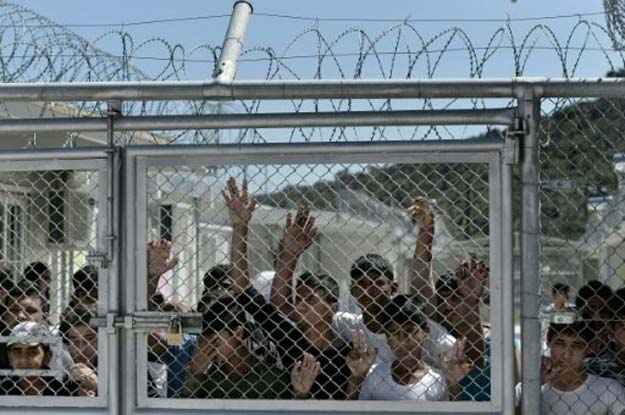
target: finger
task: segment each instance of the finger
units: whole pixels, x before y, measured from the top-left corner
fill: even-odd
[[[248,184],[247,177],[245,174],[242,181],[242,195],[241,195],[244,200],[248,200]]]
[[[304,206],[302,205],[301,204],[298,208],[295,218],[294,224],[301,225],[304,210]]]
[[[371,350],[367,352],[367,356],[368,358],[367,360],[369,364],[372,364],[376,360],[378,353],[378,348],[372,348]]]
[[[257,202],[256,199],[252,198],[250,201],[249,205],[249,209],[252,213],[255,210]]]
[[[238,187],[236,181],[234,177],[229,177],[227,185],[229,190],[232,197],[237,197],[239,196],[239,192]]]
[[[226,190],[221,190],[221,192],[225,201],[226,201],[226,204],[230,204],[232,200],[232,199],[228,193],[227,194]]]
[[[167,263],[167,269],[170,270],[174,268],[178,265],[179,261],[179,259],[177,258],[171,258]]]
[[[301,368],[301,362],[297,361],[299,362],[295,362],[292,367],[291,374],[293,376],[297,375],[300,372]]]
[[[286,218],[286,228],[287,228],[291,227],[292,223],[292,214],[289,212],[288,211]]]

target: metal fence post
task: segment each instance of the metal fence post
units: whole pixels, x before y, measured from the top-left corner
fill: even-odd
[[[519,108],[526,127],[526,132],[522,146],[522,201],[521,276],[522,357],[522,385],[523,389],[522,404],[523,414],[541,414],[541,388],[540,369],[541,357],[539,309],[540,305],[539,243],[540,222],[538,152],[538,132],[540,117],[540,98],[535,95],[532,89],[524,89],[522,95],[519,99]]]
[[[245,35],[247,24],[252,13],[253,9],[251,4],[247,1],[242,0],[235,2],[228,29],[224,41],[220,57],[215,69],[214,77],[217,81],[226,82],[230,82],[235,78],[237,63]]]

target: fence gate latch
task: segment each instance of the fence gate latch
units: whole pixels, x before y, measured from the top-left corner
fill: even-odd
[[[86,257],[87,262],[99,268],[108,268],[110,262],[108,253],[104,252],[90,252]]]
[[[518,164],[521,159],[521,140],[526,136],[525,122],[523,118],[519,117],[514,119],[513,127],[508,129],[505,138],[503,160],[505,164]]]

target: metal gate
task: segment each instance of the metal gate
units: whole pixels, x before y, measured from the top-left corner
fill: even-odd
[[[514,405],[514,371],[512,359],[506,358],[512,350],[513,337],[512,264],[512,166],[518,159],[518,144],[513,137],[503,140],[366,143],[348,143],[231,146],[131,146],[125,148],[124,166],[125,182],[124,201],[125,259],[123,284],[125,313],[115,324],[123,331],[121,393],[126,413],[141,413],[179,410],[186,413],[193,410],[263,412],[267,411],[416,412],[459,412],[501,413]],[[277,190],[296,184],[327,181],[341,171],[356,171],[366,175],[385,166],[422,166],[427,169],[443,165],[450,170],[443,182],[466,180],[472,192],[477,185],[485,188],[484,235],[485,256],[492,276],[489,284],[492,364],[490,371],[492,389],[490,402],[423,402],[419,404],[396,402],[367,402],[366,407],[356,402],[335,401],[213,400],[184,399],[179,396],[159,397],[149,396],[148,337],[156,330],[175,333],[198,334],[202,326],[200,313],[186,313],[179,310],[155,311],[148,297],[147,243],[154,238],[172,240],[173,254],[183,257],[174,272],[160,280],[165,302],[186,300],[194,304],[199,301],[202,282],[199,272],[218,262],[208,250],[219,248],[214,244],[201,247],[201,242],[221,237],[228,224],[227,213],[219,201],[228,177],[249,178],[250,190],[267,209],[259,211],[257,223],[252,222],[250,234],[250,261],[255,272],[271,268],[265,253],[274,249],[276,222],[281,228],[287,208],[279,209]],[[321,230],[315,253],[303,259],[305,268],[337,276],[344,270],[342,263],[375,249],[401,264],[402,257],[401,237],[387,246],[382,238],[367,242],[383,231],[378,222],[392,219],[377,211],[368,222],[355,214],[351,218],[339,209],[329,219],[323,209],[312,209]],[[482,168],[483,176],[455,176],[457,166]],[[411,286],[399,269],[395,269],[401,292],[411,292]],[[349,298],[349,282],[340,275],[339,284],[341,301]],[[353,244],[338,240],[333,228],[351,234]],[[348,206],[347,194],[341,195],[343,206]],[[207,238],[202,239],[202,229],[209,229]],[[342,306],[348,310],[354,306],[345,301]],[[467,250],[461,247],[458,255],[467,254]]]

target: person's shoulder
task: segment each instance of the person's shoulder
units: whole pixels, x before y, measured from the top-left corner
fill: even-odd
[[[606,377],[601,377],[593,374],[589,374],[586,382],[590,388],[595,389],[602,391],[617,393],[618,396],[625,397],[625,388],[617,381],[613,379]]]

